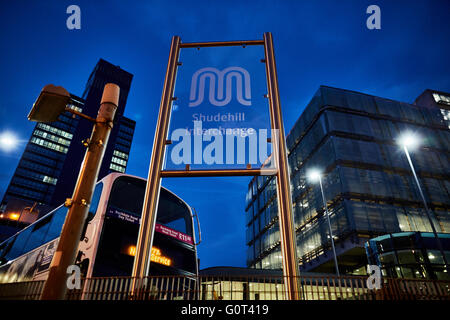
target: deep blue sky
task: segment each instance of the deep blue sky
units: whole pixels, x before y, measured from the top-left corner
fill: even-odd
[[[48,83],[62,85],[74,94],[81,95],[89,75],[99,58],[103,58],[134,74],[125,114],[137,121],[137,125],[127,172],[146,178],[171,38],[179,34],[183,42],[260,39],[265,31],[273,32],[276,53],[282,108],[287,133],[320,85],[330,85],[411,103],[426,87],[450,92],[450,46],[449,1],[231,1],[35,1],[2,1],[0,5],[0,33],[2,48],[0,55],[0,133],[6,130],[14,131],[24,141],[28,140],[34,125],[26,120],[26,116],[43,86]],[[211,178],[162,181],[164,185],[176,192],[199,212],[203,234],[203,243],[198,247],[202,268],[220,265],[245,266],[246,259],[244,209],[248,178]],[[0,151],[0,197],[4,193],[25,146],[23,142],[15,151],[8,153]],[[66,25],[66,7],[75,3],[81,7],[81,30],[67,30]],[[366,25],[366,7],[375,3],[381,7],[381,30],[367,30]]]

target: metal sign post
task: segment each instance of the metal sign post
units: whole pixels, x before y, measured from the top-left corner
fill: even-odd
[[[154,138],[153,147],[146,188],[140,225],[132,274],[133,279],[132,286],[133,294],[137,294],[140,286],[140,281],[148,275],[155,224],[160,191],[161,179],[161,170],[164,158],[166,140],[168,129],[177,68],[180,46],[180,37],[174,36],[172,40],[168,64],[165,79],[155,134]]]
[[[299,275],[293,218],[286,144],[278,87],[272,36],[269,32],[264,34],[264,40],[212,42],[181,43],[180,37],[174,36],[172,40],[168,64],[160,106],[148,176],[135,258],[132,275],[133,279],[132,289],[133,295],[138,296],[142,281],[149,273],[149,267],[161,182],[161,178],[168,177],[258,176],[263,175],[276,175],[281,243],[281,248],[283,259],[283,270],[285,278],[285,287],[287,299],[299,299],[300,294],[298,282]],[[220,169],[184,170],[163,170],[162,166],[164,162],[166,144],[171,144],[167,138],[174,94],[175,81],[180,50],[182,48],[220,47],[227,46],[248,46],[250,45],[264,45],[267,82],[271,124],[272,130],[278,133],[271,140],[274,147],[272,156],[276,165],[275,168]]]
[[[277,187],[278,209],[282,258],[286,292],[289,299],[299,299],[299,294],[298,275],[299,275],[296,251],[296,240],[294,227],[290,182],[284,126],[282,117],[274,52],[272,34],[267,31],[264,35],[265,56],[269,104],[270,108],[271,126],[278,132],[274,146],[274,154],[277,171]]]

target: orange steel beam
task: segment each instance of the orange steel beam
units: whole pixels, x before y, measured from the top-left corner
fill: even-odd
[[[182,177],[203,177],[238,176],[248,176],[271,175],[276,175],[277,171],[276,169],[229,169],[225,170],[217,169],[209,170],[211,169],[203,169],[199,170],[165,170],[161,171],[161,178]]]
[[[251,40],[247,41],[227,41],[205,42],[183,43],[180,44],[180,48],[192,48],[209,47],[230,46],[237,46],[258,45],[264,45],[264,41],[262,40]]]

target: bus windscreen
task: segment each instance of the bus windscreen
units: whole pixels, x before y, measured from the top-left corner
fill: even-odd
[[[141,215],[145,191],[146,181],[125,176],[117,178],[112,187],[108,205],[109,209],[108,214],[129,222],[138,223]],[[157,223],[192,237],[192,220],[190,216],[190,210],[186,204],[166,189],[161,188],[157,216]]]

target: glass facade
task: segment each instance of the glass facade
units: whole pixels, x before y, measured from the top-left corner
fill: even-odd
[[[125,117],[122,117],[120,120],[118,134],[115,143],[114,149],[109,167],[111,172],[119,172],[124,173],[126,169],[130,151],[134,132],[136,123],[135,121]]]
[[[60,176],[62,167],[79,121],[79,119],[75,118],[69,113],[65,112],[60,116],[60,120],[51,124],[41,123],[37,123],[33,131],[30,139],[20,160],[13,177],[3,199],[2,204],[6,205],[11,198],[18,198],[34,202],[49,204],[53,195],[58,178]],[[72,95],[72,99],[68,106],[79,111],[84,107],[84,101],[80,98]]]
[[[313,168],[320,168],[324,172],[323,183],[341,273],[356,274],[365,268],[367,261],[364,244],[368,239],[389,233],[408,231],[419,231],[430,232],[431,228],[423,208],[423,204],[405,155],[395,142],[401,133],[408,130],[415,132],[424,139],[419,149],[411,153],[437,232],[450,233],[450,191],[449,168],[450,131],[440,109],[394,101],[351,91],[321,86],[287,136],[288,156],[290,170],[294,220],[297,238],[297,252],[301,271],[334,272],[333,256],[331,252],[331,244],[319,186],[313,184],[306,179],[306,173]],[[246,215],[248,255],[247,266],[255,268],[281,268],[275,177],[255,177],[250,183],[247,196]]]
[[[447,261],[450,261],[450,234],[438,234],[439,240],[444,248],[448,248],[442,253],[439,248],[437,241],[433,233],[417,232],[406,232],[385,235],[369,240],[365,246],[370,265],[378,265],[381,269],[382,275],[395,278],[417,278],[421,279],[428,278],[442,280],[448,280],[450,277],[445,267],[444,254]]]
[[[115,115],[114,124],[110,133],[108,142],[100,169],[98,178],[100,179],[112,172],[119,172],[124,173],[126,170],[126,164],[119,162],[114,154],[115,150],[121,151],[128,156],[130,152],[131,144],[134,132],[135,122],[125,117],[124,114],[128,95],[131,85],[133,75],[118,66],[112,64],[107,61],[100,59],[90,75],[82,96],[85,102],[83,109],[83,113],[91,117],[95,118],[98,112],[104,87],[108,83],[112,83],[117,84],[120,88],[119,102]],[[72,160],[64,163],[61,174],[56,185],[56,190],[51,200],[53,205],[57,205],[65,201],[66,198],[71,196],[78,176],[78,172],[84,157],[86,149],[80,141],[91,137],[92,125],[89,121],[80,121],[74,134],[72,139],[77,142],[72,144],[67,153],[67,158]]]

